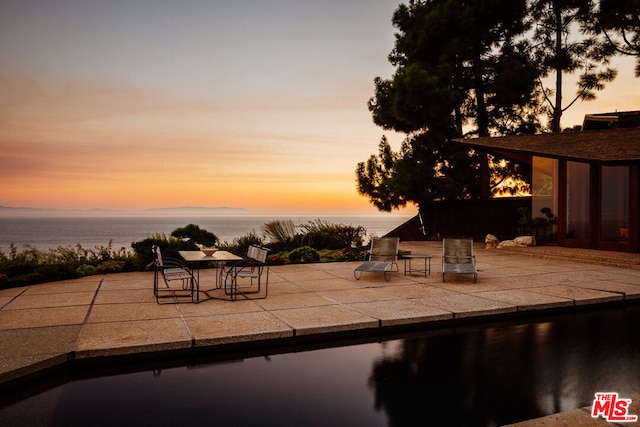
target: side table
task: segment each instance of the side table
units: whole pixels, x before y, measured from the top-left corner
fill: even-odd
[[[404,275],[415,273],[422,273],[426,278],[430,273],[432,255],[408,254],[403,256],[404,262]],[[421,259],[424,261],[423,268],[417,268],[412,265],[412,260],[418,260]]]

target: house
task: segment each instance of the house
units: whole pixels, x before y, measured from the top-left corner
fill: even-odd
[[[530,164],[532,168],[532,182],[531,211],[534,216],[543,216],[540,209],[547,208],[557,215],[557,242],[562,246],[639,253],[640,246],[640,127],[628,127],[640,125],[640,112],[627,112],[585,116],[584,131],[567,133],[462,139],[455,140],[472,148]]]

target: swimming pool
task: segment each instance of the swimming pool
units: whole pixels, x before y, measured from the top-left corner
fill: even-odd
[[[596,391],[614,391],[627,398],[640,392],[640,305],[631,305],[483,324],[426,330],[368,339],[361,343],[325,343],[324,348],[300,349],[219,360],[217,356],[161,362],[142,368],[137,365],[109,366],[107,370],[88,368],[75,369],[42,390],[22,388],[26,395],[6,400],[0,407],[0,425],[122,426],[127,425],[173,426],[246,425],[274,426],[291,425],[371,426],[414,425],[416,418],[430,425],[456,425],[485,426],[506,424],[591,405]]]

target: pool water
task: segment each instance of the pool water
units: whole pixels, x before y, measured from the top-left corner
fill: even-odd
[[[0,425],[111,426],[229,426],[274,426],[293,425],[316,426],[414,426],[417,419],[423,425],[491,426],[511,423],[591,405],[595,392],[612,391],[627,399],[640,393],[640,305],[630,305],[477,325],[416,331],[363,343],[315,349],[221,361],[202,359],[156,365],[151,369],[140,369],[124,366],[109,371],[87,370],[72,373],[70,380],[5,401],[0,407]]]

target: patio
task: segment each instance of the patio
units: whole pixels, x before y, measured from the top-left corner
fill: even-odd
[[[231,345],[250,345],[254,347],[280,342],[289,343],[305,340],[322,340],[342,334],[378,334],[390,327],[400,328],[424,324],[438,326],[461,320],[474,321],[489,320],[491,316],[508,315],[548,309],[572,309],[579,306],[629,301],[640,298],[640,267],[637,255],[608,253],[606,260],[601,258],[598,251],[581,251],[549,247],[484,250],[484,243],[475,247],[479,273],[477,284],[469,275],[449,276],[443,284],[441,270],[441,242],[401,242],[400,250],[433,255],[430,276],[403,275],[403,259],[388,283],[382,274],[365,273],[359,281],[354,278],[353,272],[358,263],[303,264],[271,267],[269,275],[269,295],[267,299],[250,301],[203,300],[198,304],[156,304],[152,290],[153,272],[127,273],[95,276],[0,291],[0,384],[74,360],[100,360],[95,358],[172,350],[206,348],[211,351]],[[199,277],[203,288],[214,281],[213,270],[202,270]],[[640,396],[636,396],[633,409],[640,414]],[[591,419],[587,411],[577,414]]]

